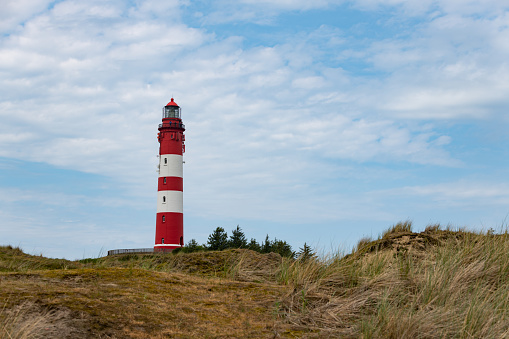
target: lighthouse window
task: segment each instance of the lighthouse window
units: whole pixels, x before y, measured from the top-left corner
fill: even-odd
[[[162,222],[165,222],[165,216],[163,214],[162,218]]]
[[[162,244],[164,244],[164,238],[162,238],[161,243]]]
[[[164,158],[164,163],[167,164],[167,158]]]
[[[163,178],[163,183],[166,184],[166,177]]]
[[[163,197],[163,203],[167,202],[166,201],[166,197],[164,195]]]

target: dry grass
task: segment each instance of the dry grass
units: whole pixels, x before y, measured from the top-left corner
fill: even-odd
[[[401,233],[411,233],[412,231],[412,222],[408,220],[406,221],[397,223],[388,229],[384,232],[383,231],[382,238],[390,237],[389,236],[391,235]]]
[[[41,256],[35,256],[24,253],[17,247],[13,248],[12,246],[0,246],[0,272],[26,272],[31,270],[48,269],[60,269],[75,268],[79,267],[79,263],[62,259],[52,259]]]
[[[286,324],[277,324],[273,316],[274,301],[280,297],[283,291],[278,285],[269,286],[246,282],[239,282],[225,279],[125,268],[106,268],[102,269],[84,269],[41,271],[36,274],[4,274],[2,278],[0,298],[11,298],[13,304],[8,306],[10,310],[16,307],[15,301],[23,300],[42,307],[47,310],[64,310],[71,315],[67,322],[67,332],[60,332],[57,338],[87,338],[91,337],[130,338],[187,337],[191,338],[214,337],[270,337],[279,332],[284,336]],[[8,318],[2,323],[9,324]]]
[[[282,261],[282,257],[278,254],[274,253],[262,254],[254,251],[243,249],[230,249],[222,251],[212,252],[179,253],[175,255],[161,254],[130,254],[111,256],[95,259],[89,259],[81,260],[85,267],[111,267],[138,268],[155,271],[166,272],[175,272],[186,273],[196,275],[204,275],[246,281],[260,282],[273,281],[274,276]]]
[[[77,337],[85,332],[69,325],[76,320],[73,320],[68,310],[58,309],[49,309],[25,300],[22,304],[16,305],[8,309],[4,308],[0,313],[0,338],[19,339],[23,339],[28,338],[33,339],[40,338]]]
[[[274,316],[275,305],[287,288],[273,283],[262,283],[270,274],[270,266],[275,272],[282,258],[275,254],[263,255],[245,250],[232,251],[201,253],[185,255],[131,255],[84,260],[72,263],[80,267],[72,269],[36,269],[20,272],[13,269],[9,272],[0,273],[0,299],[5,301],[5,312],[0,317],[0,328],[6,328],[4,337],[32,338],[34,331],[46,337],[71,338],[161,338],[165,337],[192,338],[271,338],[275,336],[292,337],[295,332],[290,325],[280,321]],[[26,316],[13,318],[11,314],[24,314],[14,311],[21,306],[27,308]],[[31,257],[34,262],[45,258]],[[32,330],[24,325],[35,324]],[[39,324],[44,327],[41,333]]]
[[[15,338],[33,337],[27,324],[42,325],[37,333],[53,333],[45,337],[80,338],[156,338],[169,337],[188,338],[203,337],[218,338],[329,337],[364,338],[509,338],[509,234],[479,233],[442,229],[437,225],[431,225],[422,233],[412,233],[410,222],[395,224],[377,240],[362,239],[352,254],[344,256],[338,254],[303,261],[283,258],[275,254],[261,254],[247,250],[235,250],[171,255],[165,254],[132,254],[70,262],[53,262],[47,258],[28,256],[15,249],[1,248],[0,265],[8,270],[0,274],[0,297],[5,306],[0,316],[0,328]],[[14,256],[29,263],[15,262]]]
[[[285,275],[289,277],[285,282],[294,288],[283,301],[281,312],[289,322],[304,328],[313,328],[323,333],[345,337],[382,338],[509,338],[509,236],[506,232],[500,235],[445,231],[437,227],[431,227],[419,234],[409,232],[407,226],[386,231],[380,239],[358,247],[357,251],[346,257],[329,258],[320,262],[302,263],[295,262],[288,265]]]

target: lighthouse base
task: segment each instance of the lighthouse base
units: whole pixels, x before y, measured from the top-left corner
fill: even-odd
[[[175,212],[159,212],[157,214],[156,229],[154,250],[158,252],[157,248],[171,249],[170,250],[184,246],[183,235],[183,214]]]
[[[165,244],[163,245],[155,245],[153,251],[157,253],[167,253],[171,252],[175,249],[177,248],[181,248],[182,246],[178,244]]]

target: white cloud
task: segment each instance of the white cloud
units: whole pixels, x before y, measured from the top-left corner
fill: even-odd
[[[51,11],[53,16],[57,19],[62,22],[70,23],[71,21],[80,22],[91,20],[96,20],[113,18],[117,18],[122,12],[122,8],[118,6],[119,1],[108,1],[108,2],[92,0],[85,3],[80,1],[70,0],[56,3]]]
[[[383,192],[385,193],[401,195],[427,197],[434,201],[445,205],[441,207],[450,206],[456,206],[460,205],[467,206],[474,205],[478,208],[484,206],[491,206],[495,205],[506,206],[509,202],[509,185],[505,183],[482,182],[478,181],[461,180],[454,182],[448,182],[440,184],[435,184],[419,186],[410,186]]]
[[[463,15],[475,15],[473,16],[486,15],[499,14],[504,11],[507,11],[509,7],[509,2],[506,0],[486,0],[481,2],[474,0],[444,0],[436,2],[442,8],[444,12],[449,13],[459,13]]]
[[[209,24],[222,24],[230,22],[251,22],[264,25],[273,25],[276,16],[292,11],[306,11],[319,9],[323,10],[336,9],[342,6],[346,8],[350,7],[360,11],[376,12],[387,11],[395,14],[394,21],[404,21],[410,18],[431,17],[452,14],[457,14],[465,16],[475,16],[484,15],[489,16],[501,14],[508,9],[509,5],[508,1],[490,0],[480,2],[475,0],[425,0],[417,1],[395,0],[322,0],[313,1],[297,0],[245,0],[239,1],[224,0],[215,2],[207,15],[201,15],[203,22]]]
[[[443,14],[456,13],[462,15],[473,15],[473,16],[498,14],[508,9],[509,3],[505,0],[487,0],[482,2],[475,0],[427,0],[417,1],[395,0],[357,0],[353,1],[349,1],[354,7],[370,11],[380,10],[381,8],[398,9],[404,14],[409,16],[436,15],[439,13]]]
[[[508,91],[509,70],[507,62],[508,55],[507,44],[500,42],[506,38],[509,33],[507,22],[508,13],[497,13],[490,17],[463,16],[457,13],[445,14],[422,22],[410,36],[393,37],[371,43],[368,48],[357,53],[369,63],[374,71],[380,71],[386,74],[382,83],[375,81],[365,83],[366,102],[371,102],[387,116],[412,119],[485,119],[495,117],[504,119],[505,113],[504,107],[509,106]]]
[[[45,9],[51,2],[51,0],[3,0],[0,4],[0,32],[7,32],[11,31],[28,19]]]
[[[332,5],[337,5],[345,2],[341,0],[319,0],[315,1],[297,0],[242,0],[241,3],[258,7],[282,10],[307,10],[319,8],[325,8]]]
[[[358,0],[354,1],[349,1],[350,4],[356,8],[367,11],[376,11],[382,8],[400,9],[405,15],[412,15],[410,16],[422,15],[428,12],[432,7],[436,1],[432,0],[410,1],[402,0]]]

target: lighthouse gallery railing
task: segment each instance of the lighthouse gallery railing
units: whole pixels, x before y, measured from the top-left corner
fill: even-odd
[[[174,123],[170,122],[168,123],[167,122],[159,124],[159,128],[166,127],[173,127],[185,129],[185,125],[182,123]]]

